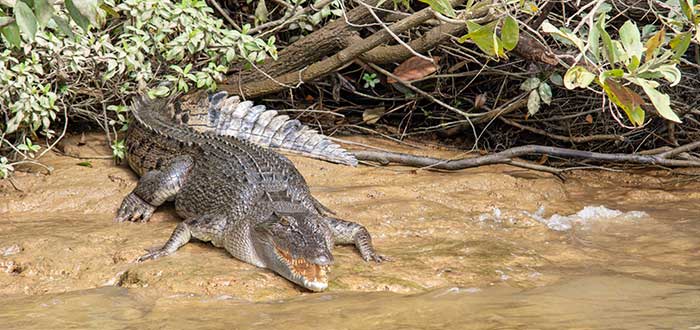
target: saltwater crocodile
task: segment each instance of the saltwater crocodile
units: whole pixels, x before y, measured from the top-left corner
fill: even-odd
[[[257,266],[270,269],[291,281],[312,291],[323,291],[328,285],[327,275],[333,262],[332,249],[334,244],[354,244],[365,261],[382,261],[383,257],[374,252],[369,232],[361,225],[329,216],[326,208],[312,196],[303,177],[286,157],[271,150],[232,136],[223,136],[213,132],[198,132],[173,118],[181,118],[170,101],[139,98],[132,105],[133,119],[126,134],[127,162],[141,177],[136,187],[123,201],[115,221],[147,221],[160,204],[174,199],[176,211],[185,220],[178,225],[165,245],[139,258],[142,261],[169,255],[185,244],[193,237],[225,249],[234,257]],[[211,98],[213,117],[218,113],[231,114],[243,104],[230,101],[218,93]],[[212,125],[220,122],[213,118]]]

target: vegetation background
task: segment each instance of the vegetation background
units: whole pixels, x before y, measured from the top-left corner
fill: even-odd
[[[292,114],[328,134],[373,134],[404,143],[421,139],[483,154],[454,161],[377,151],[357,151],[359,159],[447,169],[502,163],[560,174],[571,169],[651,166],[669,168],[700,166],[700,159],[694,151],[700,144],[700,110],[697,106],[700,99],[700,5],[693,0],[579,0],[575,1],[529,0],[422,0],[418,1],[340,0],[157,1],[153,0],[0,0],[0,177],[7,178],[20,166],[42,166],[41,157],[55,146],[66,133],[98,128],[105,132],[116,159],[124,157],[123,132],[127,129],[130,99],[139,94],[195,100],[214,90],[224,90]]]

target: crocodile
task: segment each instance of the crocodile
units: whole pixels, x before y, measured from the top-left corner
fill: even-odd
[[[158,206],[168,201],[174,201],[176,213],[185,220],[180,222],[164,245],[138,258],[138,262],[160,258],[171,254],[194,238],[226,249],[233,257],[256,266],[269,269],[296,284],[311,291],[322,291],[328,287],[328,274],[333,263],[332,249],[335,244],[354,244],[365,261],[381,262],[386,259],[375,252],[369,232],[362,225],[334,217],[330,211],[312,196],[305,180],[289,159],[279,153],[235,136],[220,135],[215,131],[198,131],[188,126],[186,116],[182,116],[173,100],[165,99],[152,100],[143,96],[135,99],[131,107],[132,117],[126,137],[127,163],[140,177],[135,189],[126,196],[117,212],[116,221],[148,221]],[[219,106],[221,94],[210,97],[210,102],[223,113],[235,112],[225,106]]]
[[[228,96],[228,93],[221,91],[207,98],[207,129],[219,135],[233,136],[266,147],[350,166],[357,166],[358,162],[355,156],[325,136],[293,119],[286,115],[280,114],[275,110],[269,110],[263,105],[255,105],[250,101],[241,101],[238,96]]]

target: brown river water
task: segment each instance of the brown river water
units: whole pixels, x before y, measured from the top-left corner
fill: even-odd
[[[78,166],[84,156],[106,154],[100,135],[88,135],[81,147],[74,136],[63,142],[63,151],[73,157],[48,154],[41,160],[55,169],[52,175],[19,171],[14,179],[19,192],[6,181],[0,183],[0,329],[384,329],[700,329],[700,184],[688,176],[673,176],[663,172],[627,174],[596,171],[576,172],[565,182],[547,174],[505,166],[491,166],[449,173],[410,169],[401,166],[352,168],[295,156],[290,157],[307,179],[316,197],[343,218],[364,224],[373,235],[376,248],[393,260],[382,264],[364,263],[352,247],[337,247],[329,289],[322,293],[305,292],[273,273],[232,259],[225,251],[204,243],[190,243],[170,257],[138,264],[133,261],[148,248],[163,244],[179,220],[171,207],[162,207],[148,224],[116,224],[111,221],[122,199],[135,185],[137,178],[126,166],[115,166],[110,160],[90,159],[92,167]],[[352,139],[402,152],[409,149],[377,140]],[[426,149],[413,152],[442,157],[458,156],[454,152]]]

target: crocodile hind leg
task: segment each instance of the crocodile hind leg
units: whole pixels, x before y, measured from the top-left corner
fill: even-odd
[[[156,208],[169,199],[173,198],[183,185],[190,170],[193,164],[191,157],[187,156],[180,156],[175,158],[159,170],[153,170],[148,172],[142,176],[134,190],[123,200],[115,220],[117,222],[122,222],[128,220],[146,222],[152,215]]]
[[[371,236],[365,227],[359,224],[352,222],[332,217],[324,217],[333,233],[333,237],[336,244],[354,244],[359,251],[362,257],[366,261],[370,261],[381,262],[387,260],[384,256],[377,254],[372,244]]]
[[[210,241],[216,246],[222,246],[224,229],[226,223],[224,218],[216,216],[207,215],[189,219],[179,223],[166,243],[161,248],[153,250],[137,259],[138,263],[151,259],[155,259],[172,254],[181,247],[188,243],[193,238],[205,241]]]

